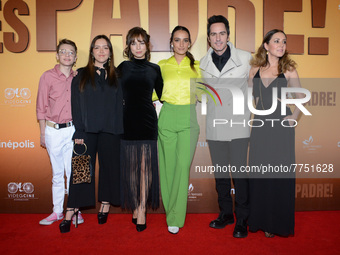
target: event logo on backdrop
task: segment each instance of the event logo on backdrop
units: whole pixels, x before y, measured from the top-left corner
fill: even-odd
[[[307,153],[316,153],[321,147],[322,149],[322,146],[315,143],[314,144],[314,140],[312,136],[312,134],[307,140],[306,138],[303,142],[302,140],[303,148],[303,149],[307,151]]]
[[[200,201],[200,199],[203,195],[203,193],[201,192],[194,192],[195,188],[193,184],[191,183],[190,182],[188,189],[188,201]]]
[[[7,184],[8,190],[8,195],[7,199],[11,199],[15,201],[27,201],[33,199],[37,199],[34,194],[34,185],[30,182],[11,182]]]
[[[12,141],[10,140],[6,142],[0,140],[0,148],[3,149],[11,149],[13,150],[21,148],[22,149],[31,149],[35,147],[34,142],[30,142],[30,140],[20,141],[22,142]]]
[[[29,88],[6,88],[4,91],[4,102],[6,105],[15,106],[25,106],[29,104],[31,104],[31,92]]]
[[[306,104],[306,106],[336,106],[336,91],[312,91],[311,94],[311,99]],[[328,81],[327,84],[329,83]]]
[[[300,198],[304,199],[313,198],[329,198],[333,197],[333,183],[298,183],[300,184],[296,184],[295,194],[295,198]]]

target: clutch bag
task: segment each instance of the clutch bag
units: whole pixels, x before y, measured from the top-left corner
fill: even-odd
[[[87,147],[85,143],[83,143],[85,150],[82,154],[78,154],[73,147],[73,151],[75,155],[72,158],[72,174],[73,184],[90,183],[91,183],[92,170],[91,167],[91,156],[89,155],[83,155],[87,152]]]

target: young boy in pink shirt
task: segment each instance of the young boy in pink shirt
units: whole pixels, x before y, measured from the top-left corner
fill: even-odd
[[[72,137],[75,130],[72,122],[71,107],[71,83],[74,75],[72,68],[76,61],[77,57],[77,49],[76,45],[73,41],[66,39],[61,39],[57,47],[56,59],[59,63],[54,68],[44,72],[40,79],[36,105],[37,118],[39,122],[40,130],[40,142],[41,146],[47,149],[50,159],[52,167],[52,189],[53,213],[39,222],[42,225],[50,225],[54,222],[63,219],[63,208],[65,193],[68,194],[71,169],[71,163],[73,147]],[[79,213],[78,220],[78,224],[85,222]],[[65,191],[65,175],[66,174],[67,187]]]

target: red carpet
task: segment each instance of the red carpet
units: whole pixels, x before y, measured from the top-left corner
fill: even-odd
[[[0,254],[85,254],[100,254],[104,255],[113,254],[207,254],[211,255],[220,254],[330,254],[340,254],[339,244],[340,240],[340,211],[319,211],[315,212],[296,212],[296,219],[295,236],[287,238],[277,237],[269,239],[264,237],[264,232],[250,233],[246,239],[237,239],[232,237],[233,225],[221,230],[212,229],[208,227],[210,220],[215,218],[218,214],[188,214],[184,228],[176,235],[168,234],[164,214],[147,214],[147,229],[139,234],[132,223],[130,214],[109,214],[108,223],[103,225],[97,225],[96,214],[84,214],[85,224],[80,224],[76,230],[72,224],[71,233],[61,234],[58,227],[59,223],[55,223],[50,226],[40,226],[37,222],[47,215],[37,214],[0,214],[1,223],[0,228]]]

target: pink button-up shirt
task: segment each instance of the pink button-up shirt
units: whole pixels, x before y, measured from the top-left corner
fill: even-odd
[[[47,120],[52,121],[59,124],[68,122],[72,121],[71,106],[71,84],[73,77],[73,70],[68,78],[61,72],[59,68],[59,63],[54,68],[43,73],[40,79],[38,92],[36,106],[37,120]]]

